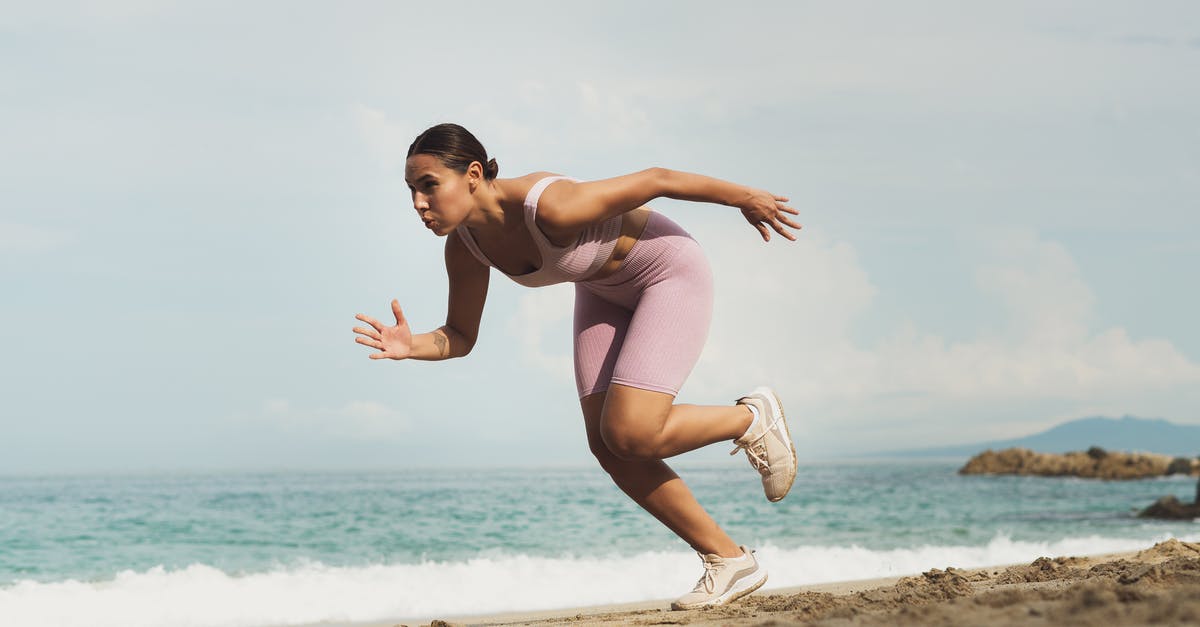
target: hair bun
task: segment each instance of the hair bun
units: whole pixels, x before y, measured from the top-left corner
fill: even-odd
[[[490,179],[495,179],[499,171],[499,167],[495,158],[491,158],[484,167],[484,173],[485,179],[492,180]]]

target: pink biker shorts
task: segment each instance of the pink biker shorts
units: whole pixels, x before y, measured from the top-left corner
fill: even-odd
[[[580,398],[606,390],[613,383],[675,395],[697,361],[705,342],[711,318],[713,291],[711,269],[698,243],[678,225],[659,213],[651,213],[641,236],[616,273],[600,280],[575,283],[574,336],[574,357],[577,388]]]

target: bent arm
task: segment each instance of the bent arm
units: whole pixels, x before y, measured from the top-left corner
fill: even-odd
[[[663,169],[661,196],[679,200],[714,203],[738,208],[753,197],[756,190],[746,186],[698,174]]]
[[[449,298],[446,323],[434,331],[413,336],[412,359],[427,360],[441,360],[462,357],[470,353],[476,341],[489,283],[489,269],[471,255],[455,232],[446,237],[445,260],[449,284]]]
[[[689,201],[714,203],[735,206],[751,197],[755,190],[745,186],[702,175],[654,167],[639,172],[607,179],[569,184],[559,183],[548,187],[539,201],[538,221],[557,231],[569,231],[622,214],[642,206],[655,198],[664,197]]]
[[[788,215],[797,215],[797,211],[785,204],[789,199],[765,191],[702,175],[659,168],[651,168],[632,174],[598,181],[575,183],[555,183],[546,188],[539,202],[537,221],[546,233],[568,239],[589,225],[631,211],[658,197],[721,204],[739,208],[747,221],[759,231],[765,242],[770,240],[770,228],[792,241],[796,237],[786,229],[800,229],[801,225],[793,221]]]
[[[639,172],[602,180],[582,182],[559,181],[546,188],[538,200],[537,222],[548,230],[563,233],[571,233],[587,226],[633,210],[662,195],[662,185],[666,170],[661,168],[650,168]]]

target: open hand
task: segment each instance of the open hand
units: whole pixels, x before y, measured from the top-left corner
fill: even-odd
[[[798,230],[803,227],[791,219],[788,214],[799,215],[797,210],[785,204],[789,199],[785,197],[774,195],[762,190],[753,190],[749,196],[736,204],[747,221],[759,231],[764,241],[770,241],[770,232],[769,227],[784,237],[792,241],[796,240],[795,235],[784,227]]]
[[[372,328],[355,327],[353,331],[360,336],[354,337],[357,343],[382,351],[368,355],[372,359],[380,359],[387,358],[399,360],[408,358],[411,354],[412,344],[412,338],[410,330],[397,300],[392,300],[391,305],[396,321],[395,326],[385,326],[372,317],[361,314],[356,314],[355,318],[367,324]]]

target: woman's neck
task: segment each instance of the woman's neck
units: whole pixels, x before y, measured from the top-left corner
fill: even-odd
[[[476,208],[464,223],[476,232],[503,234],[524,226],[523,203],[519,202],[514,203],[507,191],[507,180],[496,179],[488,182],[473,194],[476,200]]]

